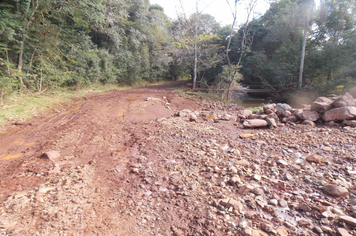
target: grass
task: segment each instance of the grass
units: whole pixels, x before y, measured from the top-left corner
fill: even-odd
[[[254,107],[251,109],[250,110],[254,113],[262,109],[263,109],[263,108],[265,104],[263,102],[260,106]]]
[[[68,89],[64,89],[53,91],[48,91],[41,93],[13,93],[5,97],[4,101],[4,105],[0,106],[0,127],[12,122],[19,120],[25,120],[29,119],[35,115],[46,111],[52,108],[61,104],[68,104],[72,102],[76,99],[85,97],[89,95],[106,93],[110,91],[120,90],[129,88],[111,84],[103,85],[96,84],[88,87],[83,88],[75,90]]]

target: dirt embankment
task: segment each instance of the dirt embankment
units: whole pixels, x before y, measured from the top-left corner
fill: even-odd
[[[202,100],[195,96],[181,95],[174,93],[165,86],[155,86],[116,92],[91,98],[48,116],[31,120],[29,125],[10,127],[11,134],[0,138],[0,234],[7,235],[320,235],[353,234],[356,224],[356,193],[355,182],[356,134],[355,129],[344,129],[340,127],[312,127],[300,125],[291,126],[287,124],[273,129],[243,129],[241,124],[236,122],[238,107]],[[181,116],[171,116],[185,108],[191,111],[181,112]]]

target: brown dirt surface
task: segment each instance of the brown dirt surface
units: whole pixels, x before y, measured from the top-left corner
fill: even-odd
[[[338,126],[326,126],[280,125],[275,129],[243,129],[236,119],[239,107],[202,99],[196,95],[176,94],[173,89],[182,85],[181,81],[166,85],[146,87],[108,93],[74,102],[69,106],[54,109],[53,113],[37,117],[22,125],[10,126],[7,134],[0,138],[0,235],[316,235],[321,233],[333,235],[340,227],[353,234],[355,225],[346,220],[339,219],[339,215],[348,215],[352,220],[356,213],[355,182],[355,129],[344,129]],[[323,159],[320,163],[306,162],[307,156],[317,154]],[[333,192],[332,196],[323,188],[327,185]],[[252,134],[242,139],[240,134]]]

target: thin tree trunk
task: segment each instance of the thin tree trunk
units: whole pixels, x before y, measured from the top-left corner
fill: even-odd
[[[22,72],[23,59],[24,45],[24,41],[23,39],[20,43],[20,49],[18,61],[18,69],[21,74]]]
[[[303,76],[304,68],[305,54],[306,44],[306,40],[307,34],[309,27],[308,21],[306,21],[305,24],[304,33],[303,37],[302,50],[300,66],[299,76],[298,83],[298,89],[301,89],[302,85]]]
[[[3,103],[4,97],[4,92],[2,88],[1,92],[0,101],[0,105],[4,105],[4,101]]]
[[[5,50],[7,63],[7,70],[10,76],[10,71],[9,64],[10,66],[9,61],[8,50]]]
[[[198,31],[198,16],[199,12],[198,11],[198,0],[196,0],[196,14],[195,27],[194,44],[194,67],[193,84],[193,91],[196,87],[197,73],[197,39]]]
[[[36,50],[36,48],[35,48],[31,56],[30,62],[28,66],[27,74],[28,74],[32,66],[33,60]]]
[[[226,50],[226,54],[228,63],[229,71],[229,79],[230,77],[232,81],[230,82],[227,93],[227,100],[230,101],[232,83],[234,79],[235,78],[231,78],[231,63],[229,55],[230,48],[233,32],[237,17],[237,1],[235,1],[234,10],[234,12],[232,12],[233,18],[233,24],[232,24],[230,33],[228,43]],[[228,0],[227,1],[228,5],[229,4]]]

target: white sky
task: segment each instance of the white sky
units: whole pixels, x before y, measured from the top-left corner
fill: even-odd
[[[209,14],[215,17],[216,21],[223,25],[227,25],[232,24],[233,19],[231,11],[226,1],[227,0],[199,0],[198,10],[203,12],[201,13]],[[183,11],[179,0],[150,0],[150,4],[157,4],[163,7],[166,15],[174,20],[177,16],[177,11],[180,15]],[[195,8],[195,0],[181,0],[183,5],[184,11],[187,17],[196,11]],[[244,2],[240,2],[238,8],[238,25],[246,21],[246,6]],[[264,0],[259,0],[258,4],[255,11],[255,17],[256,17],[264,13],[268,8],[269,4]],[[234,0],[228,0],[233,8]]]

